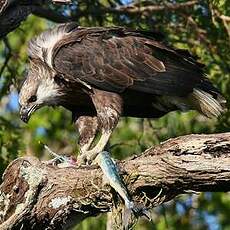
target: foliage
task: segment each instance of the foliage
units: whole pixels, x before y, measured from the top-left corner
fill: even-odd
[[[165,42],[176,47],[188,49],[192,53],[198,56],[198,60],[206,65],[206,71],[209,77],[230,102],[230,28],[229,19],[224,20],[222,16],[230,16],[230,5],[228,0],[198,1],[193,5],[176,9],[170,8],[170,4],[181,4],[189,1],[180,0],[160,1],[156,0],[150,1],[135,1],[135,5],[132,0],[80,0],[73,2],[72,6],[48,5],[49,10],[53,10],[73,19],[81,26],[108,26],[113,25],[152,30],[163,34]],[[34,115],[28,125],[23,124],[19,118],[17,102],[17,95],[20,84],[26,73],[27,54],[26,53],[27,41],[55,23],[35,16],[29,16],[24,23],[0,42],[0,146],[1,154],[0,169],[2,173],[7,164],[18,156],[26,154],[34,154],[42,159],[49,158],[41,143],[47,143],[55,152],[77,153],[77,134],[71,123],[71,114],[61,108],[45,108]],[[209,120],[194,112],[185,113],[173,112],[158,120],[123,118],[114,133],[111,140],[111,152],[115,158],[124,158],[133,154],[142,152],[146,148],[172,137],[192,133],[209,133],[229,131],[230,123],[230,110],[217,120]],[[200,195],[182,196],[175,200],[152,211],[153,223],[147,223],[141,220],[135,229],[230,229],[230,221],[228,217],[230,210],[230,200],[228,194],[220,193],[205,193]],[[77,229],[104,229],[106,225],[106,216],[86,219]],[[129,3],[140,10],[133,14],[128,11],[110,10],[125,6]],[[165,7],[164,10],[149,11],[145,8],[152,5]]]

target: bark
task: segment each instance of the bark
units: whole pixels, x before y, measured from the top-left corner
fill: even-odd
[[[0,187],[0,229],[65,229],[73,224],[77,224],[87,217],[110,211],[118,199],[117,195],[109,186],[104,183],[102,172],[98,166],[60,168],[60,165],[54,166],[40,161],[34,157],[25,157],[17,159],[10,164],[3,175],[3,181]],[[222,133],[224,134],[201,135],[189,135],[171,139],[155,147],[150,148],[143,153],[126,160],[117,162],[121,174],[134,201],[142,204],[149,208],[152,208],[170,200],[179,194],[184,194],[191,190],[196,192],[207,191],[230,191],[230,133]]]
[[[10,0],[3,0],[1,1],[0,2],[0,39],[4,37],[10,32],[17,28],[21,23],[23,21],[32,13],[38,16],[43,17],[58,23],[66,22],[70,20],[69,18],[65,17],[61,14],[47,8],[48,9],[41,7],[46,3],[48,8],[48,5],[51,2],[55,4],[67,4],[71,3],[71,0],[55,0],[51,1],[37,0],[26,0],[22,1]]]
[[[9,33],[15,29],[19,26],[20,26],[21,22],[25,20],[27,17],[32,11],[33,6],[27,5],[22,5],[24,6],[18,5],[14,5],[16,6],[9,7],[2,12],[0,14],[0,39],[3,38]]]

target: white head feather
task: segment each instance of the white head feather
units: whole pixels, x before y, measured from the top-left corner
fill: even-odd
[[[71,24],[62,24],[52,29],[50,29],[42,33],[37,37],[31,40],[29,43],[28,53],[31,58],[38,58],[44,62],[47,63],[52,69],[52,59],[53,49],[56,44],[67,35],[70,33],[70,28],[71,27],[67,26]]]

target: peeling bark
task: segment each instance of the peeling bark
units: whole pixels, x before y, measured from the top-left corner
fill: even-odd
[[[89,216],[94,216],[104,212],[109,212],[113,206],[117,196],[111,188],[104,183],[101,169],[96,166],[91,166],[76,168],[61,168],[40,161],[34,157],[25,157],[17,159],[10,164],[3,175],[3,181],[0,187],[0,229],[66,229],[70,226],[78,223]],[[143,204],[149,208],[152,208],[172,199],[179,194],[183,194],[189,191],[230,191],[230,133],[223,134],[201,135],[190,135],[171,139],[155,147],[150,148],[140,155],[126,160],[117,162],[122,176],[134,201]]]

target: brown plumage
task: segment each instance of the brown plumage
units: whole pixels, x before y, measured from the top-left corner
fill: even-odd
[[[112,131],[116,126],[120,116],[146,117],[153,118],[160,117],[169,112],[175,110],[184,110],[195,109],[208,117],[219,116],[224,109],[225,100],[218,91],[205,76],[201,64],[196,61],[194,57],[186,51],[171,48],[158,41],[148,32],[130,30],[121,27],[105,28],[81,28],[71,23],[59,26],[42,34],[30,42],[29,51],[31,62],[30,72],[22,87],[20,95],[21,113],[22,119],[27,121],[32,112],[44,105],[61,105],[72,111],[75,121],[79,117],[92,120],[97,122],[102,135],[98,143],[93,149],[88,150],[93,138],[85,137],[90,143],[86,144],[87,148],[82,147],[89,157],[93,159],[103,149],[109,138]],[[91,123],[77,121],[80,132],[87,134]],[[95,133],[93,128],[91,133]]]

